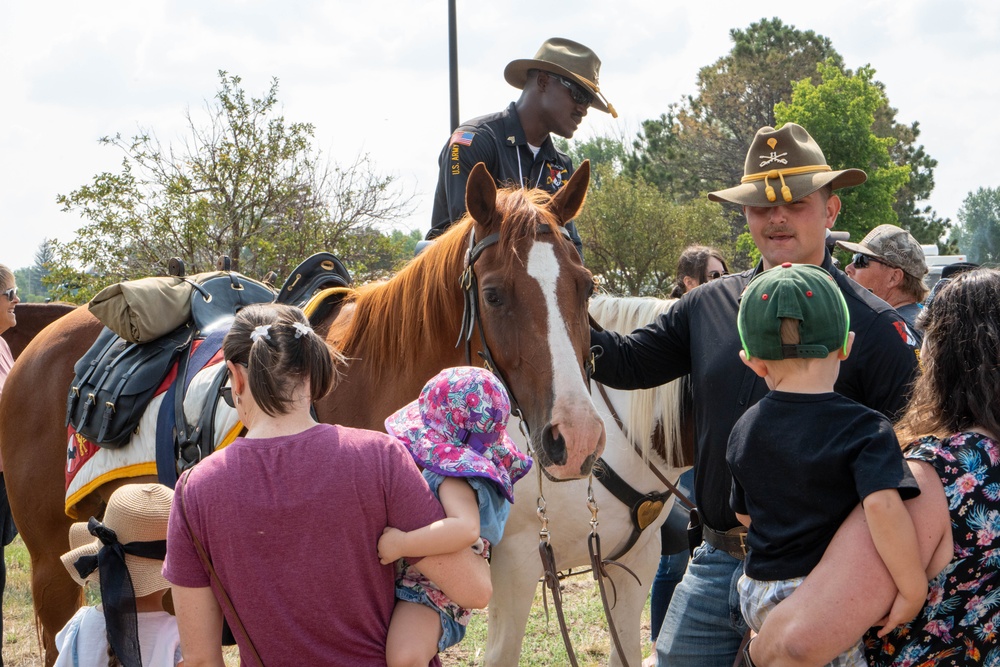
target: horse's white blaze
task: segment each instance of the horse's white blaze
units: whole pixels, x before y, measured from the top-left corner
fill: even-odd
[[[567,449],[566,472],[569,476],[578,476],[580,467],[587,456],[593,454],[601,443],[600,432],[603,428],[603,423],[596,411],[583,378],[580,373],[577,355],[569,336],[569,330],[558,304],[557,289],[560,267],[553,246],[548,243],[535,242],[528,253],[527,272],[540,286],[545,301],[547,328],[547,339],[552,367],[553,389],[555,400],[552,419],[565,439]],[[550,471],[559,474],[554,468]]]

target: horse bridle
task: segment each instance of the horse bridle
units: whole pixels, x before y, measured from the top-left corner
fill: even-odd
[[[478,281],[474,269],[475,263],[486,249],[498,243],[500,236],[499,232],[492,233],[477,243],[475,236],[475,225],[470,229],[468,249],[465,260],[465,267],[459,279],[464,295],[464,302],[462,320],[456,347],[460,346],[464,339],[466,363],[471,365],[471,340],[473,329],[478,329],[482,349],[478,353],[483,360],[486,369],[495,374],[507,391],[511,405],[511,415],[518,417],[521,430],[527,439],[530,447],[530,429],[522,413],[512,388],[495,361],[485,338],[478,301]],[[537,223],[535,233],[553,233],[553,229],[549,224]],[[568,240],[572,240],[568,231],[560,225],[557,230]],[[587,364],[588,382],[592,367],[592,359]]]
[[[483,360],[486,368],[496,376],[507,391],[511,405],[511,414],[518,417],[521,430],[531,448],[530,428],[524,418],[512,389],[494,359],[485,338],[478,301],[478,282],[474,269],[475,263],[484,251],[498,242],[501,236],[497,231],[476,243],[474,225],[470,231],[464,271],[459,277],[464,296],[464,304],[461,326],[456,346],[461,345],[464,339],[467,364],[471,364],[471,340],[473,329],[478,328],[482,350],[478,354]],[[537,512],[541,524],[539,550],[543,566],[545,584],[552,592],[561,632],[570,663],[574,667],[578,665],[572,645],[562,608],[558,573],[553,552],[549,540],[548,520],[546,516],[540,471],[538,475],[539,492]],[[618,565],[638,580],[634,572],[612,559],[604,559],[601,553],[600,538],[597,532],[597,518],[598,508],[593,496],[592,486],[588,484],[588,507],[592,513],[591,524],[591,533],[588,544],[594,576],[598,584],[611,635],[623,664],[627,667],[628,663],[611,615],[611,608],[603,580],[608,576],[606,565]],[[602,351],[599,346],[591,349],[591,353],[584,365],[588,389],[596,360]],[[540,223],[536,227],[536,233],[553,233],[552,226]],[[568,231],[561,225],[557,230],[568,240],[572,240]],[[597,326],[591,317],[591,326]]]

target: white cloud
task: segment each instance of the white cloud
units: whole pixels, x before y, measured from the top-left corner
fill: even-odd
[[[261,95],[276,76],[285,119],[315,124],[317,146],[337,161],[348,162],[360,151],[369,152],[382,170],[397,174],[405,186],[418,192],[420,206],[408,226],[427,229],[438,154],[449,133],[446,4],[437,0],[384,0],[378,3],[241,0],[156,0],[140,3],[102,0],[83,4],[61,0],[45,3],[7,3],[0,24],[0,65],[5,73],[5,103],[0,109],[0,205],[6,231],[17,230],[0,260],[16,267],[29,264],[43,237],[69,239],[80,221],[58,210],[54,197],[89,182],[97,172],[117,169],[121,155],[97,145],[97,137],[118,132],[130,137],[140,127],[154,128],[164,142],[182,138],[187,108],[196,116],[217,88],[219,68],[241,76],[248,94]],[[992,75],[1000,69],[1000,7],[988,0],[952,3],[939,0],[848,2],[835,7],[799,2],[773,11],[733,0],[695,4],[582,1],[548,11],[536,2],[511,0],[506,3],[458,3],[461,113],[463,119],[501,109],[518,94],[503,81],[502,69],[510,59],[531,57],[545,37],[567,36],[593,47],[603,60],[601,86],[622,115],[617,122],[594,110],[585,122],[578,139],[609,132],[634,134],[644,119],[656,117],[695,88],[696,72],[730,50],[729,31],[776,14],[786,23],[827,36],[851,68],[871,63],[903,122],[920,121],[922,143],[939,163],[931,206],[952,219],[967,192],[1000,184],[988,147],[1000,145],[1000,127],[993,119],[1000,100]]]

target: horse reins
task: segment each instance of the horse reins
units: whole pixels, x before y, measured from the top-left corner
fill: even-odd
[[[648,457],[644,457],[641,449],[631,438],[625,428],[623,420],[621,419],[609,398],[604,385],[597,383],[598,389],[616,424],[625,436],[635,451],[645,462],[647,466],[657,478],[667,489],[667,495],[673,495],[685,505],[689,510],[693,510],[697,509],[694,503],[689,499],[673,484],[649,461]]]

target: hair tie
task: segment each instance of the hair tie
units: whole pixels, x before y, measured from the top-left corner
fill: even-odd
[[[250,338],[253,343],[262,338],[266,340],[270,340],[269,331],[271,324],[257,326],[250,334]]]
[[[294,322],[292,325],[296,332],[294,337],[297,339],[305,335],[311,334],[315,331],[309,326],[300,322]]]

